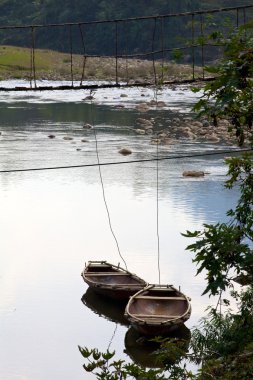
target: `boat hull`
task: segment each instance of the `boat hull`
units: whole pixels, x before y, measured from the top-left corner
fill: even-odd
[[[140,286],[133,289],[134,288],[128,289],[124,288],[121,286],[117,287],[117,286],[108,287],[104,286],[100,286],[92,284],[93,285],[89,285],[96,294],[100,295],[116,300],[126,300],[126,301],[137,292],[143,288]]]
[[[173,332],[180,329],[184,324],[184,322],[176,321],[178,322],[172,323],[167,323],[164,325],[157,324],[151,325],[147,323],[143,323],[143,324],[129,321],[131,324],[133,328],[141,334],[147,336],[162,336]]]

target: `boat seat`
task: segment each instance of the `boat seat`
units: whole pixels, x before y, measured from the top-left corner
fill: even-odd
[[[142,299],[159,300],[182,300],[186,301],[188,300],[184,297],[163,297],[147,296],[137,296],[133,298],[136,299]]]
[[[116,276],[120,275],[129,276],[127,273],[123,273],[119,272],[120,273],[114,272],[86,272],[85,271],[84,276],[106,276],[104,275],[108,276],[109,275]]]

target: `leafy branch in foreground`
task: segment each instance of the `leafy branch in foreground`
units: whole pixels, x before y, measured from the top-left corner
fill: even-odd
[[[84,358],[88,360],[88,364],[84,364],[84,369],[88,372],[93,372],[98,380],[125,380],[131,378],[141,380],[164,380],[168,379],[165,374],[164,370],[156,369],[146,369],[132,363],[128,363],[123,360],[113,360],[116,352],[111,352],[101,353],[94,349],[83,348],[79,346],[79,350]],[[97,354],[94,358],[94,351]]]
[[[89,349],[86,347],[83,348],[79,346],[79,350],[86,361],[83,367],[88,372],[92,372],[98,380],[124,380],[128,379],[149,380],[165,380],[169,379],[173,380],[184,379],[195,379],[195,375],[180,364],[183,359],[188,361],[189,337],[185,338],[165,337],[156,337],[147,339],[146,344],[151,344],[155,347],[153,352],[147,354],[151,356],[146,360],[150,363],[150,367],[154,366],[157,368],[144,368],[143,366],[133,363],[129,363],[124,360],[115,360],[115,352],[110,352],[108,351],[104,353],[98,352],[97,349]]]

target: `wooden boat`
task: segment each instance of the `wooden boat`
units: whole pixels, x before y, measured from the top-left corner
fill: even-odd
[[[105,261],[89,261],[81,274],[84,280],[94,291],[98,293],[115,299],[128,300],[130,296],[131,296],[145,287],[147,283],[136,275],[130,272],[119,267],[109,263]]]
[[[125,315],[133,327],[141,333],[145,335],[162,335],[167,333],[178,327],[187,320],[188,320],[191,314],[191,310],[190,299],[171,285],[149,285],[131,297],[125,309]]]

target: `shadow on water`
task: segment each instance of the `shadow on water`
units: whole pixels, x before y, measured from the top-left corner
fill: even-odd
[[[188,349],[191,336],[191,332],[186,326],[182,324],[175,330],[162,336],[157,339],[151,338],[141,334],[133,328],[125,318],[124,314],[126,302],[122,301],[116,301],[105,296],[98,294],[92,289],[88,288],[85,294],[82,296],[81,300],[86,307],[87,307],[100,317],[102,317],[112,322],[128,327],[124,340],[125,348],[124,352],[127,354],[134,363],[142,367],[149,368],[165,368],[166,366],[170,366],[179,361],[180,359]],[[179,348],[170,350],[169,346],[166,346],[166,342],[171,342]]]
[[[113,322],[118,323],[124,326],[129,326],[129,322],[125,319],[124,314],[125,307],[127,302],[117,300],[116,301],[107,297],[96,293],[89,287],[86,292],[82,297],[82,303],[90,309],[96,314],[108,320]]]

